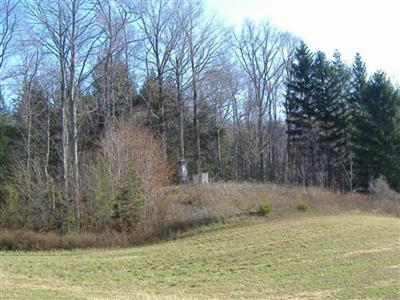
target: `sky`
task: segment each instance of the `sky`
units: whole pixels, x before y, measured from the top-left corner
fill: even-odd
[[[326,53],[329,58],[335,49],[339,50],[344,60],[351,64],[356,52],[360,53],[367,67],[367,71],[371,74],[377,70],[383,70],[395,82],[400,83],[400,0],[205,0],[207,8],[212,12],[223,18],[227,23],[238,27],[245,18],[250,18],[256,21],[267,20],[279,28],[291,32],[303,40],[313,50],[321,50]]]

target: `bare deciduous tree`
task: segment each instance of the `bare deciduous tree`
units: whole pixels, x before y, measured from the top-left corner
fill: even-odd
[[[25,7],[28,13],[29,18],[28,23],[31,29],[30,33],[30,37],[47,50],[54,58],[58,65],[59,95],[61,122],[60,126],[61,130],[61,145],[60,149],[61,163],[62,167],[61,172],[62,181],[66,190],[69,188],[68,171],[68,155],[69,145],[67,123],[67,114],[66,110],[67,106],[66,92],[67,80],[67,63],[69,50],[67,44],[67,32],[68,23],[64,12],[63,1],[43,1],[25,2]]]
[[[14,37],[17,25],[17,19],[16,12],[19,2],[14,0],[3,0],[0,5],[0,70],[2,70],[5,62],[10,55],[10,49],[13,38]]]
[[[187,51],[188,44],[187,35],[185,35],[184,29],[187,25],[188,17],[183,9],[181,9],[184,4],[184,0],[174,1],[174,21],[177,25],[177,29],[179,33],[176,45],[171,54],[170,63],[172,69],[175,87],[176,89],[176,102],[179,113],[179,132],[180,152],[181,160],[185,160],[185,131],[184,133],[185,126],[184,124],[186,116],[186,101],[185,92],[189,85],[188,70],[189,72],[189,59]]]
[[[72,162],[72,189],[75,201],[75,215],[79,225],[80,215],[79,184],[78,130],[77,111],[80,91],[88,78],[96,67],[96,54],[104,40],[102,36],[103,32],[97,24],[97,3],[83,0],[71,0],[41,1],[37,0],[32,2],[27,2],[25,6],[28,11],[33,27],[34,38],[52,54],[58,62],[60,75],[60,86],[62,142],[62,151],[63,179],[66,189],[69,185],[68,172],[68,154],[70,145],[70,155]]]
[[[266,133],[267,123],[273,121],[273,115],[276,115],[277,93],[278,86],[282,83],[283,75],[286,66],[284,58],[282,56],[282,49],[285,45],[282,33],[268,23],[263,23],[258,26],[248,19],[243,25],[242,30],[239,35],[235,35],[235,45],[237,58],[245,74],[249,81],[248,94],[247,117],[252,119],[248,121],[249,131],[253,133],[249,135],[250,139],[248,144],[255,156],[255,163],[252,167],[252,176],[265,180],[266,158],[266,148],[268,144],[272,144],[271,138]]]
[[[103,92],[102,99],[95,99],[98,101],[102,101],[102,107],[105,108],[104,117],[106,124],[114,119],[117,113],[117,109],[114,97],[116,72],[118,72],[114,57],[120,57],[121,52],[126,51],[125,47],[129,47],[125,34],[127,25],[130,19],[130,15],[124,6],[115,6],[111,0],[98,0],[99,14],[100,25],[104,33],[106,41],[105,44],[105,48],[100,58],[102,61],[102,85],[103,83],[102,92]],[[129,88],[126,92],[126,104],[129,108],[131,100],[129,97],[130,93]],[[129,77],[124,79],[129,82]]]
[[[196,171],[200,173],[201,169],[200,152],[201,154],[200,133],[198,112],[199,96],[199,84],[205,71],[216,62],[222,47],[222,39],[223,33],[220,27],[216,22],[214,18],[206,18],[203,8],[200,3],[188,1],[185,6],[181,8],[187,16],[187,21],[182,24],[187,41],[190,71],[193,112],[193,121],[195,137],[195,145],[194,147]]]
[[[147,78],[154,73],[158,84],[158,95],[157,99],[158,105],[157,113],[152,112],[153,115],[157,117],[162,141],[163,145],[166,146],[165,93],[164,89],[166,76],[168,69],[168,65],[172,52],[176,46],[178,32],[175,23],[170,21],[173,19],[172,1],[168,0],[141,0],[138,7],[136,8],[139,20],[139,27],[144,36],[144,47],[142,59],[146,67]]]

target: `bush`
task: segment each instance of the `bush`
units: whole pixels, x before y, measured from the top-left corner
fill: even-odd
[[[160,140],[149,129],[124,120],[119,120],[109,126],[99,144],[100,149],[93,163],[88,163],[86,188],[87,198],[92,201],[89,211],[90,228],[100,231],[111,228],[119,232],[131,232],[142,222],[152,219],[157,210],[157,196],[160,188],[169,183],[170,171],[166,153]]]
[[[259,213],[261,216],[265,216],[271,212],[272,210],[272,208],[270,204],[266,202],[262,203],[261,203],[259,207]]]
[[[384,176],[380,176],[380,177],[370,181],[368,189],[369,193],[382,199],[396,200],[400,200],[400,195],[395,191],[390,188],[388,183],[385,177]]]
[[[309,203],[303,200],[298,204],[298,207],[297,205],[298,210],[303,211],[303,212],[308,210],[309,207]]]
[[[138,188],[133,186],[120,188],[116,193],[116,197],[112,206],[112,220],[113,228],[118,232],[129,232],[138,221],[143,210],[144,202],[139,193],[138,192]]]

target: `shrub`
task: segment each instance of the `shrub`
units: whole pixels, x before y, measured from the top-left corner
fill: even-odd
[[[143,210],[144,202],[140,195],[137,191],[138,190],[135,186],[121,187],[116,193],[116,195],[112,209],[113,228],[120,232],[128,232],[139,220],[140,215]]]
[[[298,210],[303,211],[303,212],[308,210],[309,207],[309,203],[303,200],[298,204],[298,207],[297,205]]]
[[[263,202],[265,203],[261,203],[259,207],[259,211],[258,209],[260,215],[262,216],[266,216],[268,214],[272,211],[272,207],[271,206],[268,202]]]
[[[160,140],[149,129],[127,121],[119,120],[109,126],[99,144],[100,149],[94,162],[90,164],[91,168],[87,169],[88,179],[86,184],[88,192],[87,198],[92,200],[90,207],[90,215],[91,225],[95,230],[100,231],[111,227],[119,232],[130,232],[142,222],[153,218],[153,214],[158,213],[156,200],[159,189],[169,183],[170,171],[166,153]]]
[[[369,182],[369,186],[368,189],[369,193],[382,199],[396,200],[400,199],[400,195],[395,191],[390,188],[388,183],[385,177],[384,176],[380,176],[379,178],[374,179]]]

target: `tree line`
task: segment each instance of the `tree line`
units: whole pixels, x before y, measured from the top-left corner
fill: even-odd
[[[314,185],[345,191],[366,189],[371,180],[384,175],[393,189],[400,190],[400,132],[399,89],[380,71],[368,77],[365,65],[358,54],[351,66],[342,61],[338,51],[330,60],[321,52],[312,53],[303,42],[290,33],[278,29],[268,22],[255,23],[247,19],[238,30],[226,26],[217,16],[208,14],[201,1],[175,0],[142,0],[133,2],[121,0],[4,0],[1,5],[0,67],[2,83],[2,95],[0,99],[0,203],[2,225],[39,230],[66,230],[78,227],[101,229],[112,218],[121,219],[147,207],[147,214],[154,212],[154,195],[150,196],[150,181],[161,185],[160,173],[171,182],[176,181],[176,166],[179,160],[189,160],[189,173],[208,172],[213,180],[247,180],[285,184]],[[145,167],[135,155],[148,158]],[[152,147],[147,156],[143,150],[144,145]]]
[[[290,181],[300,184],[339,188],[343,190],[352,190],[356,188],[366,189],[371,180],[384,176],[395,190],[400,190],[399,157],[400,153],[399,126],[399,89],[394,86],[383,72],[378,71],[368,78],[365,65],[358,53],[352,66],[347,66],[341,59],[339,51],[335,53],[332,60],[328,60],[322,52],[312,53],[303,42],[296,50],[287,82],[286,104],[285,102],[289,158]]]

